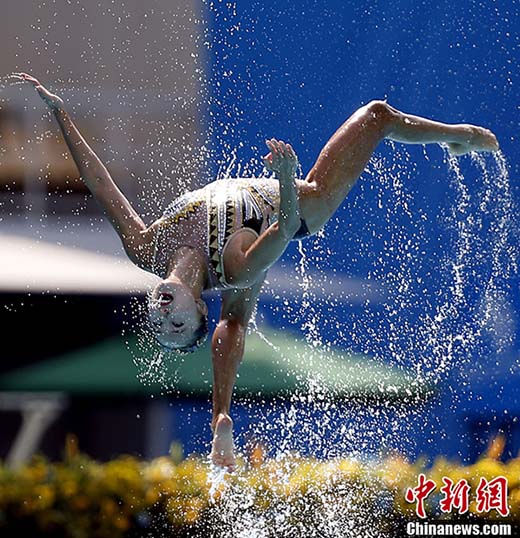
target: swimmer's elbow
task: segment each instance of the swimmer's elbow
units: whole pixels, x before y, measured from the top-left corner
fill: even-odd
[[[259,280],[261,276],[270,267],[263,267],[263,265],[261,269],[253,269],[246,264],[241,270],[231,275],[227,275],[227,282],[231,285],[236,289],[246,289],[251,287],[255,285]]]
[[[252,285],[256,282],[258,276],[257,271],[251,261],[250,257],[248,257],[248,252],[238,252],[232,259],[230,264],[226,266],[226,281],[234,288],[242,289],[250,287]]]
[[[141,269],[152,272],[152,263],[153,249],[145,230],[136,237],[129,237],[122,234],[121,238],[124,250],[131,262]]]

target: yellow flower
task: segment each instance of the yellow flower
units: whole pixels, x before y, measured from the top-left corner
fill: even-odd
[[[476,462],[474,465],[468,467],[468,471],[470,471],[470,475],[473,483],[478,485],[480,477],[485,477],[488,481],[496,477],[504,475],[504,464],[494,459],[488,457],[484,457]]]
[[[78,489],[78,484],[73,479],[69,478],[60,484],[61,491],[65,497],[71,497],[75,495],[77,493]]]
[[[172,478],[175,474],[176,468],[172,461],[169,458],[164,457],[153,460],[145,469],[144,472],[144,479],[153,482],[159,482],[166,481]]]
[[[188,524],[192,524],[196,522],[201,512],[205,506],[205,502],[197,498],[193,498],[188,500],[184,509],[184,519]]]
[[[54,489],[51,485],[47,484],[38,485],[34,488],[35,504],[35,508],[42,511],[47,509],[51,507],[55,500],[55,494]]]
[[[70,503],[71,507],[75,510],[80,511],[84,511],[90,507],[91,501],[88,496],[81,494],[83,495],[78,495],[72,498],[71,497]]]
[[[114,523],[116,528],[121,531],[125,531],[129,529],[130,525],[130,523],[129,519],[123,516],[120,515],[115,517]]]
[[[118,512],[119,508],[117,504],[114,500],[109,498],[106,498],[101,501],[100,509],[102,517],[110,518],[114,517]]]
[[[159,499],[160,498],[160,494],[156,487],[151,486],[146,488],[144,501],[145,505],[149,507],[156,503]]]

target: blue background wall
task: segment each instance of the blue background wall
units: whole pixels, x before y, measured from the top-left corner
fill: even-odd
[[[326,230],[326,239],[305,243],[308,267],[378,282],[386,289],[387,298],[377,303],[313,303],[313,312],[319,319],[318,338],[354,351],[365,352],[393,365],[417,368],[426,378],[431,372],[441,388],[439,400],[420,414],[414,448],[406,447],[414,455],[422,452],[475,457],[492,434],[501,428],[509,437],[509,455],[520,448],[515,418],[520,410],[518,358],[518,316],[520,309],[518,272],[509,263],[518,258],[516,208],[505,206],[504,189],[492,187],[497,171],[491,160],[486,161],[492,177],[488,179],[468,156],[460,160],[463,188],[446,161],[446,154],[437,146],[405,146],[382,143],[377,151],[378,162],[362,177]],[[211,2],[205,7],[210,26],[206,38],[211,66],[207,122],[213,139],[214,175],[257,175],[263,171],[258,157],[267,153],[263,141],[274,136],[293,143],[305,173],[309,170],[326,140],[355,109],[373,99],[385,99],[401,110],[451,123],[475,123],[492,128],[508,161],[515,207],[519,200],[517,143],[519,112],[517,100],[520,9],[518,3],[485,1],[396,2],[304,1],[288,4],[269,1]],[[294,305],[292,314],[274,300],[261,308],[260,319],[300,332],[305,319]],[[504,318],[502,326],[481,328],[477,322],[482,315],[482,300],[491,278],[500,298],[492,317]],[[462,302],[454,296],[453,265],[465,244]],[[292,267],[300,259],[295,242],[281,260],[282,267]],[[473,339],[446,354],[445,342],[457,334]],[[430,321],[447,307],[447,318],[439,327]],[[506,344],[498,342],[501,331],[511,335]],[[492,253],[499,240],[505,241],[498,256]],[[468,230],[470,242],[464,243],[460,230]],[[466,188],[468,206],[460,205]],[[497,222],[509,230],[496,233]],[[486,207],[481,207],[482,197],[489,196]],[[428,344],[425,337],[433,335],[435,342]]]

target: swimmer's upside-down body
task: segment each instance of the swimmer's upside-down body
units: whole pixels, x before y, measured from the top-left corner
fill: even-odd
[[[177,199],[156,222],[147,227],[115,184],[107,170],[80,134],[65,110],[63,100],[47,91],[34,77],[21,73],[16,76],[32,84],[53,111],[83,180],[103,208],[121,239],[127,255],[136,265],[161,277],[162,281],[153,289],[150,305],[150,319],[159,343],[171,349],[190,350],[203,340],[207,331],[207,307],[201,297],[202,291],[214,288],[223,290],[220,318],[212,337],[211,348],[214,378],[211,461],[232,471],[235,465],[230,407],[237,371],[243,356],[246,329],[267,271],[279,258],[293,239],[315,234],[331,218],[363,171],[376,146],[385,138],[409,144],[441,143],[447,145],[451,154],[460,155],[472,151],[498,151],[498,142],[492,131],[468,124],[449,125],[400,112],[383,101],[373,101],[359,109],[345,121],[322,149],[316,162],[304,180],[296,179],[297,158],[291,146],[275,139],[266,142],[270,152],[264,159],[265,166],[276,175],[276,179],[260,179],[217,181]]]

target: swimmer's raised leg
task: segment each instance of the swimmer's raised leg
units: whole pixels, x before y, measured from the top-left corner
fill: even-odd
[[[316,162],[303,182],[299,182],[299,202],[301,215],[304,219],[311,234],[316,233],[333,215],[363,171],[376,147],[384,138],[410,144],[422,144],[435,143],[446,144],[452,154],[460,155],[472,151],[497,151],[499,146],[495,135],[490,131],[481,127],[465,124],[450,125],[404,113],[397,110],[384,101],[373,101],[358,110],[340,127],[323,148]]]
[[[386,138],[400,142],[411,144],[445,143],[448,147],[450,152],[455,155],[461,155],[473,151],[497,151],[499,147],[498,142],[494,134],[489,130],[481,127],[468,124],[446,124],[413,115],[403,113],[386,104],[395,115],[391,128]]]

